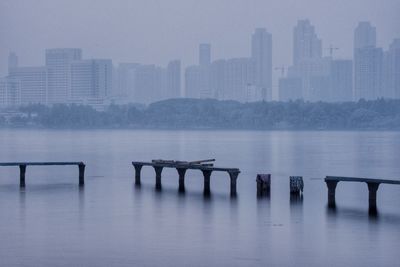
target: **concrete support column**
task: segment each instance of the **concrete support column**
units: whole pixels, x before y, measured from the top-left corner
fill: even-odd
[[[141,170],[143,166],[143,165],[134,164],[133,167],[134,165],[135,171],[135,183],[136,185],[140,185],[141,183]]]
[[[212,171],[210,170],[202,170],[202,171],[204,178],[204,195],[209,195],[211,194],[210,185],[210,179]]]
[[[156,175],[156,189],[159,190],[160,190],[162,186],[161,183],[161,175],[163,168],[163,167],[158,166],[154,166],[154,168]]]
[[[85,164],[81,163],[78,165],[79,171],[79,185],[82,186],[84,185],[84,180],[85,168]]]
[[[25,183],[25,177],[26,169],[26,165],[19,165],[20,171],[20,187],[23,188],[24,188],[26,184]]]
[[[187,168],[176,168],[179,175],[179,190],[180,192],[184,192],[185,190],[185,174],[187,170]]]
[[[237,180],[239,173],[240,172],[229,172],[230,180],[230,192],[231,196],[236,196],[237,192]]]
[[[326,181],[326,182],[328,189],[328,206],[333,207],[334,207],[336,203],[335,202],[335,192],[338,181]]]
[[[373,209],[376,209],[377,205],[377,191],[379,187],[380,184],[379,183],[369,182],[371,183],[367,183],[369,192],[369,207]]]

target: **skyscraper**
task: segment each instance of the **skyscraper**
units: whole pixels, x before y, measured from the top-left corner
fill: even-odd
[[[17,55],[13,52],[11,52],[8,57],[8,67],[9,73],[11,69],[14,68],[18,67],[18,59]]]
[[[199,45],[199,65],[202,66],[206,66],[210,65],[211,61],[211,45],[209,44],[203,43]]]
[[[382,87],[383,50],[380,48],[376,48],[376,31],[375,27],[372,27],[369,22],[360,22],[354,32],[354,90],[355,100],[363,99],[370,100],[383,96]]]
[[[10,70],[9,78],[15,80],[13,81],[18,81],[19,85],[20,102],[22,105],[31,104],[47,104],[47,93],[48,75],[46,67],[17,67]]]
[[[272,100],[272,35],[267,32],[265,28],[257,28],[252,36],[251,56],[255,66],[254,70],[255,72],[255,76],[254,85],[260,88],[264,93],[264,100]]]
[[[330,94],[329,101],[336,102],[352,101],[353,97],[353,91],[352,93],[353,83],[353,62],[350,60],[331,60],[330,77],[331,86],[330,84],[331,91]]]
[[[383,96],[386,98],[393,98],[400,99],[400,39],[394,39],[389,48],[385,53],[384,57],[383,78],[384,76],[383,83]]]
[[[89,100],[98,99],[103,99],[111,93],[112,81],[112,61],[107,59],[91,59],[89,60],[83,60],[75,61],[71,63],[71,69],[70,76],[71,80],[70,87],[71,90],[70,101],[76,103],[81,103]]]
[[[305,59],[318,59],[322,57],[322,41],[316,35],[314,26],[311,25],[309,20],[308,19],[304,20],[299,20],[293,31],[293,64],[296,65],[301,61]]]
[[[60,103],[66,103],[71,96],[70,87],[70,76],[71,62],[82,59],[82,53],[81,49],[73,48],[66,48],[62,49],[46,49],[46,66],[48,70],[48,100],[49,104]]]
[[[163,96],[166,98],[179,98],[181,95],[181,62],[178,60],[174,60],[170,62],[169,63],[167,67],[167,79],[166,94]]]
[[[358,25],[354,32],[354,49],[358,49],[368,47],[375,47],[376,45],[376,28],[372,26],[371,26],[370,22],[364,21],[358,23]]]

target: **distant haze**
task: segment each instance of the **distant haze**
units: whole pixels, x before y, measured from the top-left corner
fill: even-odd
[[[114,63],[125,62],[154,63],[164,66],[170,59],[181,59],[183,66],[197,63],[199,43],[207,42],[212,44],[212,59],[249,56],[251,35],[255,27],[266,27],[273,37],[273,67],[292,64],[292,30],[298,19],[308,18],[315,27],[318,35],[322,40],[324,49],[332,45],[340,48],[334,55],[340,58],[352,58],[353,31],[359,20],[369,20],[377,29],[378,46],[387,47],[393,38],[400,37],[400,0],[394,0],[332,0],[328,1],[322,0],[201,0],[145,0],[141,1],[125,0],[104,1],[98,0],[70,0],[66,1],[52,0],[0,0],[0,77],[7,74],[7,56],[10,51],[15,51],[19,57],[20,65],[44,65],[44,48],[63,47],[76,47],[83,48],[83,58],[112,58]],[[324,50],[324,54],[328,55],[328,50]],[[274,72],[275,77],[280,75]]]

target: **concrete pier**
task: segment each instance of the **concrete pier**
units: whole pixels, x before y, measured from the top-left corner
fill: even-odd
[[[177,171],[179,176],[179,190],[180,192],[184,192],[185,190],[185,176],[187,169],[188,168],[176,168]]]
[[[82,162],[0,162],[0,167],[5,166],[18,166],[20,170],[20,187],[23,188],[26,186],[26,170],[27,166],[59,166],[74,165],[78,166],[79,172],[79,185],[82,186],[84,185],[85,164]]]
[[[336,202],[335,195],[336,189],[338,182],[359,182],[366,183],[368,187],[369,193],[369,206],[370,210],[376,210],[377,206],[377,191],[380,184],[395,184],[400,185],[400,180],[377,179],[365,178],[347,177],[327,176],[325,180],[328,190],[328,207],[335,207],[336,205],[335,200]]]
[[[25,179],[26,169],[26,165],[19,165],[20,173],[20,187],[22,188],[26,186]]]
[[[156,175],[156,189],[161,189],[162,187],[161,180],[161,176],[163,168],[164,167],[158,166],[154,166],[154,168]]]
[[[134,165],[135,171],[135,183],[136,185],[140,185],[141,183],[141,173],[142,165]]]
[[[163,168],[174,168],[177,170],[179,177],[179,191],[184,193],[185,189],[185,177],[187,170],[198,170],[202,171],[204,179],[204,186],[203,190],[205,195],[209,195],[211,192],[211,188],[210,184],[211,180],[211,174],[216,171],[223,172],[228,172],[230,179],[230,192],[233,197],[237,194],[237,179],[240,172],[239,168],[228,168],[214,167],[213,164],[205,164],[193,163],[174,161],[157,161],[159,160],[151,162],[131,162],[135,169],[135,183],[140,185],[140,172],[143,166],[150,166],[154,168],[156,175],[156,189],[161,189],[162,185],[161,180],[161,176]]]
[[[210,170],[202,170],[202,171],[204,178],[204,195],[209,195],[211,194],[210,185],[210,180],[212,171]]]

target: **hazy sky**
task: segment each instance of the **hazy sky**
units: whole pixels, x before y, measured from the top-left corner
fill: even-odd
[[[332,44],[341,48],[336,54],[340,58],[352,57],[353,31],[359,20],[369,20],[377,27],[378,45],[386,48],[393,38],[400,38],[400,0],[239,0],[77,0],[0,0],[0,75],[5,75],[7,67],[7,56],[10,51],[15,51],[19,57],[20,65],[44,65],[44,48],[61,47],[81,47],[85,58],[111,58],[116,62],[130,62],[153,63],[164,65],[171,59],[181,59],[184,66],[197,63],[197,51],[199,42],[211,42],[212,50],[212,59],[250,56],[250,37],[255,27],[266,27],[273,35],[274,66],[291,64],[292,50],[292,29],[298,19],[309,18],[316,28],[317,33],[322,40],[325,48]],[[329,50],[323,50],[327,56]]]

